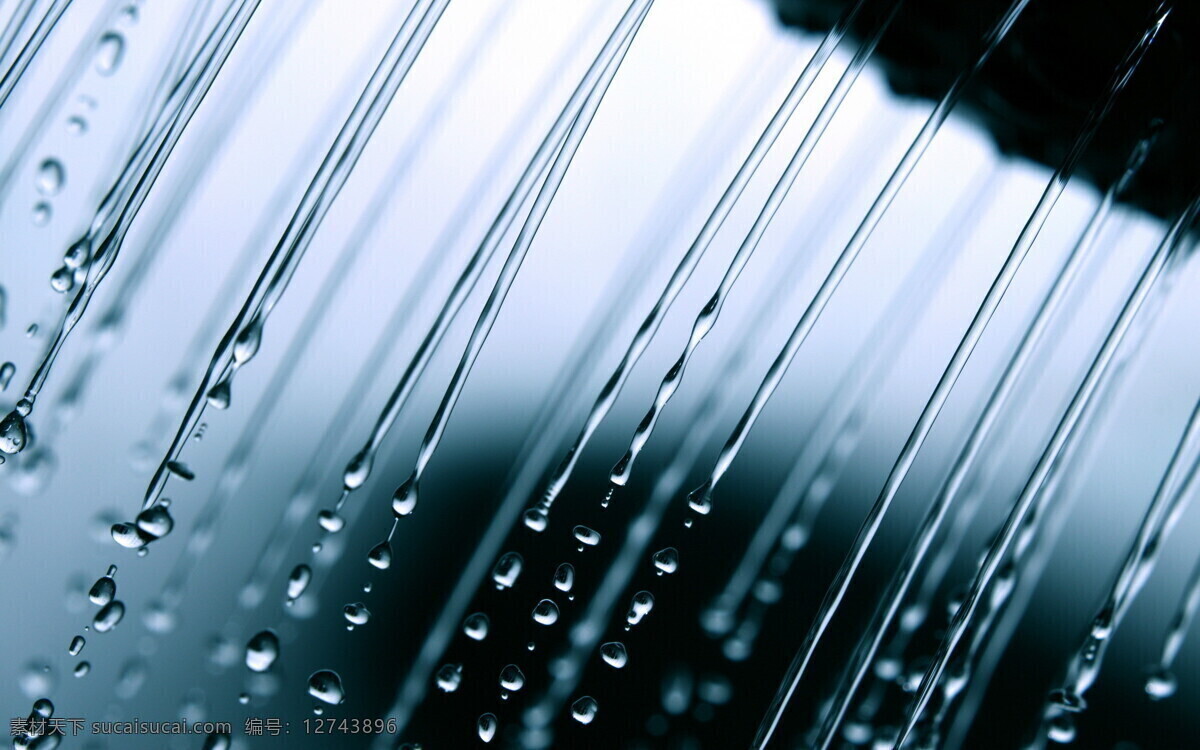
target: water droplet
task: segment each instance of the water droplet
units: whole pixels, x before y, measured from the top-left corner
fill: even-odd
[[[136,523],[137,528],[144,534],[153,538],[161,538],[166,536],[173,530],[173,520],[165,504],[160,503],[144,510],[137,516]]]
[[[392,509],[394,514],[397,518],[401,518],[410,515],[415,509],[418,499],[418,495],[417,488],[412,477],[398,487],[394,493],[392,503]]]
[[[518,666],[514,664],[508,664],[500,671],[499,682],[502,688],[510,692],[516,692],[522,689],[525,683],[525,676]]]
[[[286,599],[289,603],[293,602],[303,594],[311,581],[312,575],[311,569],[306,565],[300,564],[293,569],[288,579],[286,587]]]
[[[636,626],[652,610],[654,603],[654,597],[649,591],[641,591],[634,595],[626,620],[629,626]]]
[[[350,623],[357,626],[366,624],[370,618],[370,612],[362,602],[348,604],[344,607],[343,611],[345,619]]]
[[[120,545],[126,548],[133,549],[139,548],[154,540],[136,526],[131,524],[121,522],[113,525],[110,530],[112,538]]]
[[[51,700],[47,698],[40,698],[34,702],[32,709],[32,713],[43,718],[52,718],[55,708]]]
[[[271,629],[266,629],[252,636],[247,643],[245,654],[245,664],[253,672],[264,672],[271,668],[278,657],[280,652],[280,644],[277,636]]]
[[[319,526],[329,533],[337,533],[344,528],[345,522],[343,518],[335,512],[331,510],[326,509],[319,512],[318,517]]]
[[[88,128],[87,120],[81,116],[71,116],[66,123],[67,132],[73,135],[82,135],[87,132]]]
[[[0,390],[6,390],[15,374],[16,370],[15,364],[10,361],[0,365]]]
[[[86,641],[83,636],[77,635],[72,640],[69,647],[68,652],[71,656],[76,656],[82,651],[86,644]]]
[[[185,481],[191,481],[195,479],[195,474],[185,463],[178,461],[168,461],[167,468],[171,474]]]
[[[576,525],[573,530],[574,537],[582,544],[588,546],[595,546],[599,544],[601,538],[599,533],[583,525]]]
[[[711,511],[712,507],[711,484],[706,482],[688,495],[688,506],[695,512],[700,515],[708,515]]]
[[[121,34],[111,31],[104,34],[99,40],[95,62],[95,68],[98,73],[105,76],[112,75],[119,67],[124,55],[124,39]]]
[[[697,695],[703,701],[715,705],[723,705],[731,701],[733,689],[729,679],[719,675],[710,675],[700,681],[697,688]]]
[[[568,592],[572,589],[575,579],[575,568],[569,563],[562,563],[557,568],[554,575],[553,581],[554,587],[563,592]]]
[[[1148,676],[1144,686],[1146,694],[1153,700],[1163,700],[1172,697],[1177,689],[1177,679],[1170,671],[1159,669]]]
[[[603,644],[600,648],[600,654],[603,661],[613,668],[620,669],[624,667],[628,660],[627,652],[625,646],[619,642],[609,642]]]
[[[381,542],[371,549],[368,554],[368,562],[377,569],[386,569],[390,567],[392,560],[392,549],[389,542],[385,540]]]
[[[1062,744],[1069,744],[1074,741],[1076,734],[1076,730],[1074,720],[1070,714],[1062,713],[1050,719],[1047,730],[1047,736],[1051,741]]]
[[[311,552],[315,555],[321,552],[323,545],[319,542],[315,542],[311,547]]]
[[[49,224],[53,215],[53,210],[51,205],[44,201],[40,201],[33,206],[31,214],[31,219],[33,224],[40,227]]]
[[[61,294],[68,292],[73,288],[75,283],[74,272],[66,267],[60,267],[50,276],[50,285],[53,290]]]
[[[548,514],[543,508],[531,508],[524,513],[523,518],[526,527],[538,533],[544,532],[548,525]]]
[[[523,559],[519,553],[513,552],[507,552],[499,559],[493,570],[492,577],[498,589],[512,588],[519,577],[523,566]]]
[[[657,552],[653,556],[653,563],[659,574],[672,574],[677,570],[679,561],[679,553],[674,547],[668,547]]]
[[[118,19],[123,25],[130,26],[135,25],[139,18],[139,12],[137,6],[132,4],[124,7],[121,11]]]
[[[489,619],[484,613],[475,613],[468,616],[464,622],[463,626],[463,630],[466,635],[473,640],[478,641],[483,641],[488,635],[490,623]]]
[[[462,664],[446,664],[439,669],[435,677],[436,684],[439,689],[446,693],[452,693],[456,691],[461,683],[462,675]]]
[[[527,650],[531,652],[535,650],[536,649],[536,645],[533,641],[529,641],[526,646]]]
[[[495,736],[498,728],[498,719],[493,713],[484,713],[477,719],[477,732],[480,739],[485,743],[490,743]]]
[[[559,619],[559,607],[551,600],[547,599],[543,599],[534,606],[532,614],[533,620],[538,624],[546,626],[553,625]]]
[[[72,672],[76,678],[81,678],[85,676],[89,673],[91,667],[89,662],[85,660],[78,663]]]
[[[103,606],[109,603],[114,599],[116,592],[116,587],[115,580],[109,575],[105,575],[96,580],[89,591],[88,596],[92,603],[98,606]]]
[[[589,696],[583,696],[574,702],[571,707],[572,718],[581,724],[587,725],[593,722],[598,712],[598,704],[596,700]]]
[[[27,663],[22,670],[18,685],[22,693],[30,699],[46,695],[53,690],[55,683],[55,674],[47,662],[40,660],[35,660]],[[50,708],[51,714],[53,709],[51,704]]]
[[[320,670],[315,672],[309,677],[308,686],[308,694],[329,705],[336,705],[342,703],[345,699],[345,693],[339,675],[331,670]]]
[[[125,612],[125,608],[122,602],[118,600],[113,600],[103,606],[95,616],[92,622],[92,628],[97,632],[102,633],[110,631],[120,623],[124,616]]]
[[[248,705],[250,701],[250,694],[243,692],[238,696],[238,700],[239,704],[244,705]]]
[[[28,441],[28,432],[24,416],[15,408],[0,423],[0,452],[11,455],[16,454],[24,449]]]
[[[212,387],[207,394],[206,398],[209,405],[216,409],[224,410],[230,406],[231,400],[231,386],[228,378],[224,378]]]
[[[202,750],[229,750],[231,746],[231,735],[224,733],[218,733],[214,732],[209,734],[206,738]]]
[[[61,162],[53,158],[49,158],[42,161],[37,170],[35,177],[35,186],[38,192],[46,196],[53,196],[60,192],[65,183],[65,170]]]
[[[354,456],[345,469],[343,475],[343,488],[349,491],[353,491],[361,487],[369,477],[373,462],[373,455],[367,451],[362,451]]]
[[[235,340],[232,353],[235,364],[239,366],[246,363],[256,355],[261,345],[263,320],[257,317],[239,332]]]

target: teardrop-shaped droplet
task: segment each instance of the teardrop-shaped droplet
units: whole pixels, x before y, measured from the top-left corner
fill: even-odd
[[[473,640],[478,641],[483,641],[488,635],[490,624],[489,618],[484,613],[473,613],[466,618],[463,625],[463,630],[466,635]]]
[[[552,625],[557,622],[560,613],[557,605],[551,600],[547,599],[543,599],[535,605],[532,613],[532,617],[535,622],[541,625],[547,626]]]
[[[452,693],[456,691],[461,683],[462,675],[462,664],[446,664],[439,669],[435,677],[436,684],[439,689],[446,693]]]
[[[339,675],[331,670],[318,670],[311,675],[308,682],[308,694],[329,705],[336,705],[342,703],[345,699],[345,693]]]
[[[548,526],[548,513],[543,509],[539,507],[535,507],[528,510],[524,513],[523,518],[524,524],[530,529],[539,533],[543,532]]]
[[[595,546],[599,544],[601,538],[599,533],[594,530],[582,525],[576,525],[573,530],[574,537],[582,544],[586,546]]]
[[[562,563],[557,568],[554,575],[553,581],[554,587],[563,592],[570,592],[574,584],[575,578],[575,568],[569,563]]]
[[[711,486],[710,482],[706,482],[688,495],[688,506],[695,512],[700,515],[708,515],[711,511],[712,507]]]
[[[123,58],[125,45],[124,37],[120,33],[110,31],[104,34],[99,40],[95,60],[95,68],[98,73],[105,76],[113,75],[119,67]]]
[[[492,578],[498,588],[503,589],[513,587],[520,575],[523,565],[523,557],[517,552],[507,552],[500,558],[493,569]]]
[[[1173,696],[1177,689],[1177,679],[1171,672],[1160,669],[1149,675],[1144,685],[1144,689],[1148,697],[1152,700],[1164,700]]]
[[[498,728],[498,719],[493,713],[484,713],[477,719],[477,732],[481,741],[485,743],[490,743],[495,736]]]
[[[583,696],[574,702],[571,707],[572,718],[581,724],[587,725],[593,722],[598,712],[598,704],[595,699],[589,696]]]
[[[114,579],[110,576],[106,575],[101,577],[94,583],[89,591],[88,596],[92,603],[98,606],[103,606],[108,604],[114,599],[116,592],[116,584]]]
[[[330,533],[337,533],[342,530],[345,524],[344,520],[339,514],[332,510],[324,509],[319,512],[318,517],[318,521],[321,528]]]
[[[230,406],[231,400],[231,385],[228,378],[224,378],[214,385],[209,391],[206,396],[207,402],[211,407],[222,410],[226,409]]]
[[[371,472],[373,461],[373,454],[367,451],[362,451],[354,456],[345,468],[342,479],[344,488],[351,491],[358,489],[367,481]]]
[[[49,158],[42,161],[38,168],[35,179],[35,186],[41,195],[50,196],[58,194],[65,184],[65,170],[61,162],[53,158]]]
[[[108,632],[117,626],[123,618],[125,613],[125,608],[122,602],[118,600],[114,600],[103,606],[93,619],[92,626],[93,630],[100,633]]]
[[[392,561],[392,549],[389,542],[386,540],[381,542],[371,549],[368,554],[368,560],[370,564],[376,568],[381,570],[389,568]]]
[[[668,547],[657,552],[653,556],[653,564],[660,574],[672,574],[677,570],[679,561],[679,555],[677,550],[673,547]]]
[[[233,360],[239,365],[243,364],[253,358],[260,348],[262,335],[262,319],[257,317],[239,332],[233,346]]]
[[[649,591],[640,591],[634,595],[631,605],[626,618],[627,624],[631,627],[637,625],[652,610],[654,603],[654,597]]]
[[[392,508],[394,515],[398,518],[406,517],[414,511],[418,500],[418,492],[414,479],[410,478],[397,488],[393,495]]]
[[[15,364],[10,361],[0,365],[0,390],[6,390],[15,374],[16,370]]]
[[[366,624],[370,618],[370,613],[366,606],[360,602],[345,605],[343,612],[345,619],[350,623],[357,626]]]
[[[288,602],[293,602],[301,596],[302,596],[311,581],[312,575],[311,569],[307,565],[301,564],[295,567],[289,576],[286,587],[286,598]]]
[[[525,681],[525,676],[519,667],[514,664],[508,664],[500,671],[499,682],[501,687],[510,692],[516,692],[523,688]]]
[[[609,642],[603,644],[600,648],[600,654],[603,661],[613,668],[620,669],[624,667],[628,660],[627,652],[625,646],[619,642]]]
[[[277,636],[270,628],[257,633],[248,640],[245,655],[245,665],[254,672],[264,672],[271,668],[278,657],[280,652],[280,644]]]
[[[153,541],[155,539],[145,533],[135,525],[121,522],[112,525],[110,532],[112,537],[117,543],[123,547],[131,549],[137,549]]]
[[[76,635],[72,640],[68,649],[68,653],[72,656],[76,656],[82,651],[86,644],[84,636]]]
[[[15,408],[7,414],[0,423],[0,452],[11,455],[16,454],[24,449],[28,441],[28,433],[24,416]]]
[[[162,504],[157,504],[139,513],[136,520],[136,527],[145,534],[155,538],[161,538],[166,536],[173,530],[173,520],[166,506]]]
[[[64,294],[74,288],[75,282],[75,275],[72,270],[64,266],[59,268],[53,272],[50,278],[50,286],[57,293]]]

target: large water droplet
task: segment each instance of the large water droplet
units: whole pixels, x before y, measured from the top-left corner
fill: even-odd
[[[437,687],[444,692],[448,693],[452,693],[456,691],[461,683],[462,675],[462,664],[446,664],[440,668],[436,674],[435,679]]]
[[[24,449],[28,441],[28,433],[24,416],[15,408],[0,422],[0,452],[11,455],[16,454]]]
[[[576,525],[573,530],[574,537],[582,544],[586,546],[594,546],[599,544],[601,538],[599,533],[594,530],[582,525]]]
[[[265,629],[251,637],[246,646],[245,659],[246,667],[255,672],[264,672],[271,668],[278,657],[280,652],[280,644],[277,636],[271,629]]]
[[[312,572],[308,565],[300,564],[295,567],[289,576],[286,587],[286,601],[293,602],[301,596],[302,596],[312,579]]]
[[[357,626],[366,624],[370,618],[370,613],[365,604],[359,602],[345,605],[343,612],[345,619],[353,625]]]
[[[562,563],[557,568],[554,575],[553,581],[554,587],[563,592],[570,592],[574,584],[575,578],[575,568],[569,563]]]
[[[53,196],[60,192],[65,182],[65,170],[61,162],[53,158],[49,158],[42,161],[37,170],[35,178],[35,186],[38,192],[46,196]]]
[[[548,514],[543,508],[531,508],[524,513],[523,520],[526,526],[533,531],[540,533],[544,531],[548,526]]]
[[[519,553],[513,552],[507,552],[500,558],[493,569],[492,578],[498,588],[503,589],[513,587],[520,575],[523,565],[523,559]]]
[[[597,715],[599,706],[596,700],[590,696],[583,696],[574,702],[571,707],[572,718],[581,724],[587,725],[593,722]]]
[[[161,538],[167,536],[173,528],[173,520],[166,506],[162,504],[157,504],[139,513],[136,520],[136,526],[141,532],[154,538]]]
[[[345,522],[343,518],[334,511],[326,509],[320,511],[318,515],[319,526],[329,533],[337,533],[344,528]]]
[[[603,644],[600,648],[600,654],[603,661],[613,668],[620,669],[624,667],[628,660],[627,652],[625,646],[619,642],[609,642]]]
[[[89,590],[88,597],[92,603],[98,606],[103,606],[108,604],[114,599],[116,591],[116,584],[114,579],[110,575],[99,577]]]
[[[653,556],[653,563],[660,575],[665,574],[672,574],[677,570],[679,561],[679,555],[677,550],[672,547],[668,547],[657,552]]]
[[[120,545],[126,548],[133,549],[141,548],[155,539],[148,535],[135,525],[122,522],[114,524],[110,530],[112,538]]]
[[[125,608],[122,602],[118,600],[114,600],[103,606],[93,619],[92,628],[97,632],[102,633],[110,631],[120,623],[124,616],[125,612]]]
[[[125,44],[123,36],[119,33],[110,31],[104,34],[99,40],[95,60],[95,68],[100,75],[108,76],[113,74],[119,67],[123,58]]]
[[[397,518],[401,518],[410,515],[415,509],[418,499],[418,492],[414,481],[411,477],[398,487],[394,493],[392,503],[392,509],[394,514]]]
[[[547,599],[543,599],[534,606],[532,617],[535,622],[541,625],[547,626],[552,625],[557,622],[560,613],[558,606],[551,600]]]
[[[477,732],[480,739],[485,743],[490,743],[495,736],[498,728],[498,719],[494,714],[488,713],[484,713],[477,719]]]
[[[654,597],[649,591],[640,591],[634,595],[631,605],[626,618],[627,624],[631,627],[637,625],[652,610],[654,603]]]
[[[508,664],[500,671],[499,681],[502,688],[510,692],[515,692],[521,690],[525,683],[525,676],[518,666],[514,664]]]
[[[231,400],[231,383],[226,377],[212,387],[206,395],[207,403],[214,408],[222,410],[226,409],[230,406]]]
[[[1164,700],[1173,696],[1177,689],[1177,679],[1170,671],[1159,669],[1148,676],[1144,686],[1145,692],[1151,700]]]
[[[392,549],[390,543],[386,540],[381,542],[371,549],[368,554],[368,560],[371,565],[382,570],[390,567],[392,560]]]
[[[487,637],[490,624],[489,618],[484,613],[475,613],[468,616],[464,622],[463,630],[466,635],[473,640],[478,641],[482,641]]]
[[[240,332],[235,340],[232,353],[234,362],[240,365],[245,363],[254,357],[261,345],[262,335],[262,319],[256,317]]]
[[[336,705],[342,703],[345,699],[345,693],[339,675],[331,670],[319,670],[311,675],[308,682],[308,694],[327,704]]]
[[[86,644],[86,641],[83,636],[76,635],[72,640],[68,649],[68,653],[72,656],[76,656],[82,651]]]

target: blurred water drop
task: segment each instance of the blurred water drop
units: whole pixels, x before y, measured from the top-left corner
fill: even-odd
[[[619,642],[609,642],[603,644],[600,648],[600,654],[603,661],[613,668],[620,669],[626,665],[628,660],[627,652],[625,646]]]
[[[15,364],[10,361],[0,365],[0,390],[6,390],[15,374],[16,370]]]
[[[124,7],[121,11],[118,19],[123,25],[130,26],[136,25],[139,18],[139,11],[137,5],[131,4]]]
[[[629,627],[637,625],[652,610],[654,603],[654,597],[649,591],[640,591],[634,595],[631,605],[626,617],[626,621]]]
[[[499,682],[502,688],[510,692],[516,692],[522,689],[525,683],[525,676],[519,667],[514,664],[508,664],[500,671]]]
[[[1177,689],[1177,679],[1170,671],[1158,670],[1147,677],[1144,688],[1147,695],[1152,701],[1164,700],[1173,696]]]
[[[147,629],[154,633],[165,634],[173,632],[177,625],[176,613],[162,599],[155,599],[149,603],[143,616],[143,622]]]
[[[599,533],[594,530],[582,525],[576,525],[573,530],[573,535],[582,545],[589,546],[595,546],[599,544],[601,538]]]
[[[219,733],[215,732],[208,735],[203,745],[202,750],[230,750],[231,746],[231,735],[224,733]]]
[[[519,577],[523,566],[523,559],[519,553],[513,552],[507,552],[499,559],[493,570],[492,577],[498,589],[512,588]]]
[[[523,521],[528,528],[539,533],[544,531],[548,525],[548,513],[543,509],[539,507],[535,507],[526,511],[523,516]]]
[[[110,31],[104,34],[99,40],[95,59],[95,70],[103,76],[109,76],[116,72],[122,61],[125,49],[125,39],[120,33]]]
[[[1053,742],[1064,744],[1069,744],[1073,742],[1076,736],[1076,731],[1074,719],[1069,713],[1061,713],[1050,720],[1048,724],[1047,733],[1047,737]]]
[[[345,618],[350,624],[357,626],[364,625],[370,620],[370,613],[365,604],[359,602],[345,605],[343,612]]]
[[[25,334],[27,338],[32,338],[38,334],[39,328],[38,323],[31,323],[27,328]]]
[[[103,633],[110,631],[118,625],[124,617],[125,611],[125,605],[120,601],[115,599],[102,607],[93,619],[92,627],[96,632]]]
[[[250,701],[250,694],[243,692],[238,696],[238,700],[239,704],[244,705],[248,705]]]
[[[18,686],[23,694],[31,700],[50,693],[56,684],[55,675],[48,662],[36,659],[25,664],[18,680]]]
[[[532,614],[532,618],[536,623],[546,626],[552,625],[557,622],[560,613],[558,607],[552,600],[546,599],[542,599],[534,608]]]
[[[70,116],[66,123],[67,132],[73,135],[82,135],[86,133],[88,129],[88,123],[86,119],[81,116]]]
[[[466,635],[473,640],[478,641],[482,641],[487,637],[490,624],[489,618],[484,613],[475,613],[468,616],[464,622],[463,626],[463,630]]]
[[[378,569],[384,570],[390,567],[392,560],[392,549],[390,543],[386,540],[381,542],[371,549],[368,554],[368,562],[373,566]]]
[[[59,160],[52,158],[47,158],[40,163],[35,176],[35,186],[38,192],[46,196],[53,196],[59,193],[65,184],[65,169]]]
[[[490,743],[495,736],[498,728],[498,719],[493,713],[484,713],[477,719],[477,732],[480,740],[486,743]]]
[[[31,214],[32,223],[36,226],[46,226],[52,218],[53,214],[53,210],[50,204],[44,201],[38,201],[33,207]]]
[[[271,668],[278,657],[280,652],[280,644],[277,636],[270,628],[254,634],[247,643],[245,654],[245,664],[253,672],[264,672]]]
[[[238,661],[241,651],[233,641],[226,637],[218,635],[209,640],[208,653],[209,661],[214,666],[220,669],[231,667]]]
[[[185,481],[191,481],[195,479],[195,474],[185,463],[177,461],[169,461],[166,466],[169,472],[174,476]]]
[[[143,659],[135,657],[125,663],[121,670],[114,688],[116,695],[123,700],[127,700],[135,696],[140,690],[148,675],[148,665]]]
[[[331,670],[319,670],[311,675],[308,682],[308,694],[327,704],[334,705],[342,703],[345,699],[345,693],[339,675]]]
[[[462,675],[462,664],[446,664],[439,669],[435,677],[435,681],[438,688],[446,693],[452,693],[456,691],[461,683]]]
[[[597,701],[590,696],[583,696],[574,702],[571,707],[572,718],[581,724],[588,725],[594,721],[598,712],[599,707]]]
[[[319,512],[318,516],[318,520],[320,527],[329,533],[337,533],[344,527],[345,523],[344,519],[334,511],[326,509]]]
[[[299,564],[292,571],[288,579],[286,587],[286,602],[291,603],[298,599],[304,593],[312,579],[312,573],[310,567],[304,564]]]
[[[668,547],[657,552],[653,556],[653,563],[659,575],[674,573],[678,569],[679,557],[678,551],[672,547]]]
[[[561,563],[555,571],[553,581],[555,588],[563,592],[570,592],[574,584],[575,578],[575,571],[573,566],[569,563]]]
[[[81,678],[87,675],[90,671],[91,666],[89,662],[85,660],[78,663],[72,672],[76,678]]]

